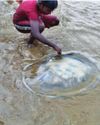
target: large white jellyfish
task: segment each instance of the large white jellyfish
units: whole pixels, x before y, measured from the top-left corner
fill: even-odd
[[[64,54],[59,58],[56,56],[54,56],[44,61],[40,66],[37,71],[37,75],[32,78],[24,78],[24,85],[32,92],[38,93],[39,94],[46,95],[52,97],[60,97],[64,96],[64,97],[76,94],[83,93],[87,90],[94,87],[96,85],[98,77],[97,79],[97,77],[99,73],[98,67],[97,66],[93,59],[88,58],[88,56],[84,56],[83,54],[76,52],[70,52],[66,54]]]

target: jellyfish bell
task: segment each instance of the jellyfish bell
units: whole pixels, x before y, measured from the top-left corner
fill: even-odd
[[[98,69],[96,65],[93,60],[82,54],[78,52],[70,52],[66,53],[63,53],[61,57],[54,56],[44,61],[40,66],[37,71],[37,75],[32,80],[30,77],[30,79],[27,83],[31,89],[31,90],[37,92],[35,93],[40,93],[44,95],[56,97],[71,95],[77,94],[83,91],[84,90],[88,90],[86,89],[91,88],[92,85],[95,84],[97,78],[96,74],[98,74]]]

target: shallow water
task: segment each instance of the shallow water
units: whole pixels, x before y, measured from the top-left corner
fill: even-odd
[[[37,69],[41,63],[48,55],[52,55],[52,53],[56,53],[52,49],[39,43],[32,49],[27,49],[26,43],[28,39],[28,35],[23,35],[19,33],[15,30],[11,21],[12,14],[14,9],[16,5],[11,5],[0,3],[2,6],[0,14],[0,124],[3,125],[58,125],[100,125],[100,107],[99,109],[100,103],[100,83],[95,88],[90,91],[83,94],[84,95],[72,96],[67,98],[59,99],[53,99],[42,96],[42,97],[35,94],[30,93],[24,86],[22,81],[23,71],[28,75],[26,76],[36,75]],[[97,61],[98,67],[100,67],[100,41],[99,43],[100,35],[99,36],[100,28],[100,2],[67,2],[63,0],[60,4],[58,10],[55,12],[59,17],[61,21],[60,25],[58,27],[52,28],[48,31],[47,29],[44,34],[47,38],[55,42],[62,47],[63,51],[80,51],[84,54],[87,54],[93,58]],[[28,70],[24,71],[24,68],[28,65],[34,63],[34,65],[30,66]],[[100,77],[98,77],[98,81],[100,81]]]

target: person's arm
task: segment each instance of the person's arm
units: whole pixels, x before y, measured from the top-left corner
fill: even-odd
[[[41,34],[39,30],[39,22],[37,21],[30,20],[31,29],[33,37],[43,43],[46,44],[51,47],[55,50],[56,50],[59,55],[61,54],[61,49],[56,45],[48,40],[42,35]]]

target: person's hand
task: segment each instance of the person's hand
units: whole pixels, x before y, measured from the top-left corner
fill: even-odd
[[[61,55],[61,48],[60,48],[57,46],[54,47],[54,48],[57,52],[58,55]]]

